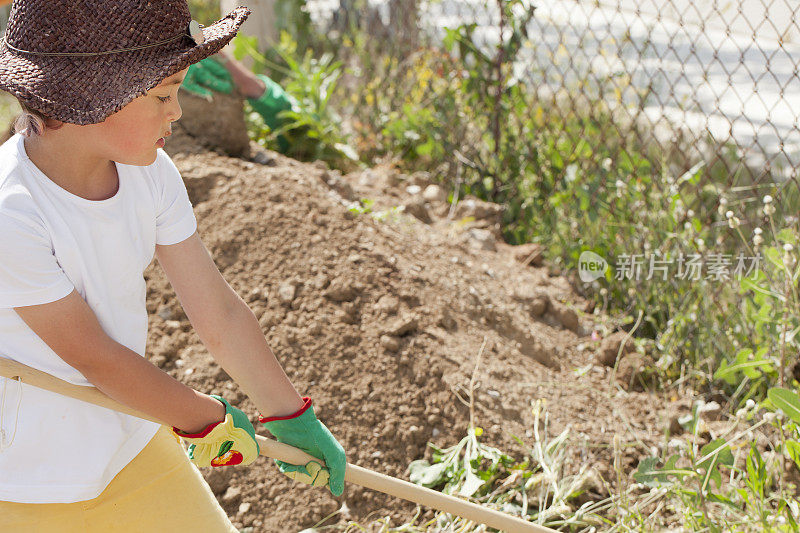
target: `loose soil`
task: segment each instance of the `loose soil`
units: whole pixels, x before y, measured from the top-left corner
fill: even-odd
[[[426,442],[449,447],[466,434],[470,410],[464,402],[480,349],[485,344],[476,373],[475,423],[486,430],[481,440],[521,460],[533,443],[531,402],[543,398],[549,419],[548,433],[553,437],[569,426],[574,443],[570,465],[573,472],[585,464],[597,470],[595,481],[586,487],[589,497],[606,493],[603,482],[614,485],[612,440],[620,435],[624,470],[629,471],[660,442],[676,413],[686,409],[689,401],[641,391],[638,369],[645,358],[626,345],[618,350],[623,334],[603,331],[600,318],[562,276],[551,275],[536,246],[511,247],[499,239],[499,208],[472,198],[461,199],[453,209],[425,174],[403,175],[386,166],[342,176],[320,164],[304,164],[252,145],[249,160],[232,157],[204,148],[178,128],[165,147],[184,177],[198,219],[200,235],[226,280],[251,307],[270,346],[298,390],[313,399],[317,415],[344,446],[349,462],[407,481],[409,462],[431,456]],[[289,480],[269,459],[261,458],[252,466],[204,470],[205,477],[236,526],[258,532],[299,532],[339,509],[343,511],[325,524],[354,520],[363,524],[389,515],[394,526],[413,518],[417,505],[349,484],[341,497]],[[195,333],[156,261],[146,271],[150,320],[148,355],[154,363],[197,390],[224,395],[255,418],[256,408],[216,364]],[[374,200],[373,212],[401,205],[406,210],[381,222],[367,213],[354,216],[345,204],[363,196]],[[623,353],[615,380],[611,367],[618,351]]]

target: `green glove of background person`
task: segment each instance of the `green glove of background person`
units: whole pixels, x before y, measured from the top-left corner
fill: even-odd
[[[212,57],[209,57],[197,63],[190,65],[181,87],[191,93],[208,98],[212,96],[211,90],[229,95],[233,90],[233,83],[231,75],[226,68]]]
[[[333,495],[339,496],[343,493],[345,471],[347,463],[344,449],[332,435],[326,426],[317,419],[313,409],[311,399],[303,396],[304,406],[292,415],[281,417],[260,417],[259,420],[264,426],[278,441],[298,448],[315,457],[322,459],[326,463],[326,468],[320,468],[322,464],[312,461],[304,465],[294,465],[275,460],[281,472],[292,479],[316,486],[328,486]]]
[[[211,56],[189,66],[182,88],[195,95],[208,99],[212,97],[212,91],[227,94],[231,93],[236,84],[227,68],[218,60]],[[288,110],[298,106],[297,100],[290,95],[277,83],[264,74],[254,74],[249,75],[259,79],[264,85],[265,89],[259,97],[247,97],[248,104],[264,119],[265,124],[273,131],[278,130],[287,120],[277,116],[281,111]],[[290,146],[290,141],[282,134],[277,137],[280,152],[286,153]]]

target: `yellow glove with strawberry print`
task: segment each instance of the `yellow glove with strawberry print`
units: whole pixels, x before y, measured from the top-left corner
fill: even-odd
[[[255,431],[246,414],[231,405],[222,397],[214,395],[211,396],[224,404],[226,413],[224,420],[212,423],[200,432],[192,434],[185,433],[178,429],[173,427],[174,432],[189,444],[188,453],[190,459],[197,467],[217,467],[241,464],[246,465],[252,463],[259,455],[259,447],[255,437]]]

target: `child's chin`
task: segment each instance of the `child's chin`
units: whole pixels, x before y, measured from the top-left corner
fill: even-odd
[[[135,166],[148,166],[152,164],[156,161],[158,147],[154,145],[151,150],[149,150],[147,154],[144,154],[137,157],[133,157],[117,160],[118,164],[119,163]]]

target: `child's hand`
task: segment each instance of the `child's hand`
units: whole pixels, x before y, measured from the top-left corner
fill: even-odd
[[[173,431],[190,445],[188,451],[189,457],[197,467],[209,466],[215,467],[241,464],[246,465],[251,463],[259,456],[259,447],[255,437],[255,431],[247,416],[240,410],[232,406],[225,400],[219,396],[211,395],[225,405],[225,420],[213,423],[200,432],[193,434],[187,434],[173,427]]]
[[[293,479],[314,486],[328,486],[333,495],[338,496],[343,493],[345,471],[347,463],[344,449],[325,426],[316,417],[309,398],[303,397],[304,407],[294,414],[287,417],[263,417],[259,419],[278,441],[298,448],[315,457],[322,459],[326,464],[326,468],[321,468],[321,464],[312,461],[304,465],[294,465],[275,460],[281,472]]]

